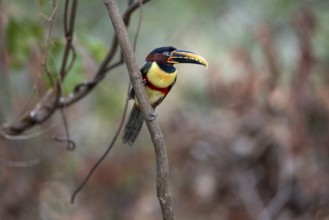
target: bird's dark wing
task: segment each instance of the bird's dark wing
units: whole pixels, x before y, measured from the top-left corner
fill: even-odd
[[[152,64],[152,62],[147,62],[140,70],[140,71],[143,77],[145,75],[150,68]]]
[[[152,64],[152,62],[147,62],[140,70],[141,75],[144,76],[145,76],[147,72],[150,68]],[[135,93],[132,87],[129,95],[130,100],[131,99],[134,99],[135,97]]]

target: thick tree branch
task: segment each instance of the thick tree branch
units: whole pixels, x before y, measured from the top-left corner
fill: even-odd
[[[152,114],[154,110],[148,101],[141,75],[135,58],[133,50],[130,44],[127,31],[115,0],[104,0],[107,9],[117,36],[129,74],[135,93],[145,119],[146,124],[148,128],[154,145],[156,158],[157,184],[157,195],[162,209],[163,219],[168,220],[174,219],[174,215],[171,195],[169,187],[169,168],[165,144],[161,130],[157,120],[152,120]]]

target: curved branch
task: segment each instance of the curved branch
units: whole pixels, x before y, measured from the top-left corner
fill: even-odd
[[[0,130],[0,137],[6,139],[6,136],[11,135],[18,135],[36,125],[40,125],[53,115],[57,110],[68,106],[77,102],[91,92],[104,78],[109,71],[123,63],[122,59],[119,61],[109,66],[109,64],[113,59],[118,47],[118,42],[116,36],[113,36],[112,44],[105,58],[101,64],[93,79],[87,82],[82,83],[76,86],[73,92],[66,98],[60,96],[60,87],[58,81],[54,87],[54,88],[49,89],[45,95],[41,99],[34,109],[24,114],[18,119],[13,122],[8,124],[4,124]],[[60,77],[59,81],[63,80],[72,65],[71,61],[67,66],[67,61],[69,58],[69,52],[73,53],[72,60],[74,59],[75,53],[72,43],[77,3],[77,0],[72,3],[69,21],[67,12],[69,5],[67,0],[65,5],[64,14],[64,28],[65,36],[67,40],[66,44],[66,48],[60,73]],[[151,0],[143,0],[140,2],[136,2],[129,6],[123,16],[127,27],[129,24],[131,14],[143,4]]]
[[[97,168],[106,157],[109,153],[113,147],[117,139],[118,138],[124,124],[125,119],[127,112],[129,97],[129,96],[131,89],[131,85],[129,81],[125,104],[120,123],[114,136],[111,142],[106,150],[103,154],[92,167],[88,174],[78,187],[75,189],[71,197],[71,202],[73,205],[76,195],[82,190],[89,180]],[[134,50],[135,52],[137,41],[138,35],[140,30],[142,19],[142,0],[139,0],[140,12],[140,14],[137,28],[134,39]],[[120,60],[110,66],[106,68],[106,72],[111,70],[115,68],[123,63],[123,57],[121,53]],[[134,3],[133,2],[129,2],[129,6]],[[116,36],[114,40],[117,40]]]
[[[125,121],[128,105],[130,89],[130,83],[128,87],[126,99],[123,112],[120,123],[114,136],[111,142],[108,146],[106,150],[103,154],[92,167],[88,174],[81,183],[74,191],[71,197],[71,204],[73,204],[76,196],[83,188],[87,183],[97,168],[106,157],[112,149],[116,141],[119,136]]]
[[[141,75],[135,58],[133,50],[129,42],[128,34],[122,18],[121,18],[117,4],[115,0],[104,0],[107,9],[118,38],[119,43],[121,47],[123,55],[129,74],[134,90],[143,114],[153,142],[156,156],[156,167],[157,175],[156,182],[157,194],[162,211],[163,219],[168,220],[172,220],[175,218],[173,208],[172,199],[169,186],[169,167],[165,145],[160,127],[157,121],[151,115],[155,112],[148,101]]]
[[[113,35],[112,45],[106,57],[101,64],[93,79],[89,81],[80,84],[76,86],[72,94],[71,94],[66,98],[61,100],[60,105],[61,106],[63,107],[68,106],[76,102],[88,94],[92,90],[93,90],[96,85],[102,80],[103,80],[107,73],[111,70],[117,67],[122,64],[123,64],[123,60],[122,58],[117,62],[109,66],[109,64],[113,59],[115,54],[116,54],[118,46],[118,41],[116,35]],[[143,0],[134,3],[128,7],[128,8],[125,12],[122,17],[127,28],[129,25],[131,16],[133,12],[144,4],[150,1],[151,0]]]

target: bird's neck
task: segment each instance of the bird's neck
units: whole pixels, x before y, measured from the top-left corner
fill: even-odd
[[[153,62],[150,68],[147,72],[146,76],[149,83],[153,84],[155,87],[162,88],[166,88],[174,83],[175,79],[176,79],[177,73],[176,69],[172,66],[167,66],[165,67],[165,65],[160,66],[158,63],[154,62]],[[165,71],[163,68],[166,68]]]

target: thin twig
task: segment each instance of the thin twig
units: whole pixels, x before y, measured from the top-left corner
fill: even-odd
[[[109,66],[109,64],[112,60],[118,49],[118,44],[117,37],[114,35],[112,42],[112,46],[107,55],[101,64],[93,79],[89,81],[79,84],[75,87],[74,92],[67,97],[62,99],[60,103],[61,106],[68,106],[78,101],[85,96],[97,86],[104,78],[108,72],[119,66],[123,63],[123,59],[120,55],[120,60],[116,62]],[[126,11],[122,17],[125,22],[126,27],[129,26],[131,14],[142,5],[150,1],[151,0],[141,0],[140,2],[136,2],[129,6],[129,7]],[[139,27],[136,33],[138,35]],[[138,36],[134,37],[137,38]]]
[[[52,4],[53,6],[53,11],[52,11],[50,16],[49,17],[47,16],[46,18],[49,23],[49,31],[48,29],[46,44],[45,49],[43,53],[42,66],[50,84],[50,86],[54,86],[54,83],[47,65],[47,63],[49,51],[51,47],[52,37],[54,29],[54,20],[57,14],[57,10],[58,6],[57,4],[57,0],[53,0]],[[19,121],[23,115],[27,110],[36,91],[37,87],[37,83],[35,82],[29,96],[28,97],[25,102],[23,108],[19,111],[22,113],[18,114],[18,115],[14,121],[15,123],[18,119]],[[40,78],[40,75],[37,77]]]
[[[121,120],[116,132],[111,142],[106,150],[103,154],[93,166],[91,170],[90,170],[88,174],[78,187],[75,189],[71,197],[71,204],[73,204],[76,196],[83,188],[89,180],[96,169],[106,157],[113,147],[115,143],[121,132],[126,116],[129,98],[130,86],[129,84],[124,109],[123,114],[121,118]]]
[[[56,123],[52,123],[52,125],[48,127],[42,129],[42,130],[36,132],[30,133],[32,134],[20,135],[9,135],[0,131],[0,138],[2,138],[8,140],[29,140],[29,139],[37,137],[44,134],[55,127],[56,125]]]
[[[175,219],[173,209],[172,199],[169,186],[169,165],[165,145],[160,127],[156,119],[152,117],[154,110],[148,101],[144,86],[143,87],[142,77],[139,71],[138,65],[137,65],[133,50],[129,42],[128,34],[125,26],[120,14],[117,4],[115,0],[103,0],[107,9],[118,38],[119,43],[122,50],[123,55],[129,74],[135,93],[147,126],[149,130],[154,146],[156,158],[157,184],[157,194],[162,211],[163,219],[168,220]]]
[[[73,2],[71,8],[70,14],[70,18],[68,21],[67,17],[68,5],[69,0],[66,0],[64,16],[64,29],[66,40],[66,45],[64,50],[64,54],[62,60],[62,62],[59,75],[59,79],[60,81],[64,80],[65,77],[68,72],[67,72],[70,68],[72,66],[72,62],[74,62],[75,55],[75,51],[72,45],[74,29],[76,11],[77,7],[77,0],[72,0]],[[69,59],[70,53],[71,51],[73,55],[73,56],[71,61],[69,65],[67,64]]]
[[[93,79],[87,82],[79,84],[69,96],[65,97],[61,97],[60,87],[59,83],[47,91],[33,110],[25,113],[19,120],[3,125],[1,129],[1,133],[4,134],[13,136],[18,135],[36,125],[40,125],[44,122],[56,112],[56,110],[66,107],[75,103],[91,92],[104,78],[109,71],[122,64],[121,60],[109,66],[110,63],[113,59],[117,51],[118,45],[118,41],[114,35],[112,42],[112,44],[107,55],[101,64]],[[67,0],[64,9],[66,12],[64,14],[64,30],[67,39],[63,61],[65,61],[65,66],[62,62],[62,67],[60,72],[61,80],[64,80],[64,76],[65,76],[74,59],[75,53],[72,46],[73,32],[74,31],[73,27],[69,27],[70,24],[74,24],[76,7],[77,7],[76,0],[74,0],[71,8],[70,17],[70,21],[68,21],[69,2]],[[140,2],[135,2],[127,9],[123,16],[126,26],[128,26],[132,13],[140,7]],[[71,62],[67,66],[67,59],[69,59],[69,53],[72,53],[72,57]],[[151,0],[142,0],[143,5]],[[5,135],[1,136],[5,138]]]
[[[12,161],[1,159],[0,160],[0,165],[9,167],[22,168],[34,166],[40,163],[40,160],[38,159],[27,160],[21,161]]]
[[[128,106],[129,96],[131,89],[131,84],[129,81],[125,104],[123,112],[119,126],[110,144],[106,150],[96,163],[93,166],[86,177],[78,187],[76,188],[71,197],[71,202],[73,205],[76,196],[83,188],[87,183],[97,168],[106,157],[109,153],[110,151],[113,147],[123,127],[127,112]],[[142,2],[143,1],[139,0],[140,13],[137,30],[136,31],[134,41],[134,50],[135,52],[137,40],[141,25],[142,19]],[[120,59],[119,61],[114,64],[113,64],[106,69],[108,69],[107,71],[111,70],[111,68],[115,68],[123,63],[123,57],[121,53]],[[133,2],[129,4],[130,6]]]
[[[71,7],[69,21],[68,18],[67,13],[69,5],[67,0],[65,5],[64,22],[64,30],[66,39],[66,43],[59,74],[58,73],[58,78],[55,86],[47,91],[47,93],[42,97],[40,102],[36,106],[33,110],[24,114],[20,120],[16,121],[9,125],[7,124],[3,125],[1,133],[4,133],[10,135],[16,135],[21,133],[35,125],[41,124],[45,121],[52,116],[56,109],[60,108],[59,102],[62,94],[61,88],[61,84],[67,74],[69,69],[74,61],[75,53],[72,43],[73,39],[74,28],[74,24],[77,6],[77,0],[73,0],[72,6]],[[68,61],[71,53],[73,54],[71,62]]]
[[[65,114],[64,109],[60,109],[60,113],[63,124],[65,137],[64,138],[58,137],[54,137],[54,141],[55,140],[59,142],[66,142],[67,144],[67,145],[66,149],[72,151],[76,148],[76,144],[74,140],[70,138],[69,130],[68,125],[67,119]]]
[[[70,13],[70,18],[68,21],[67,18],[69,0],[66,0],[65,8],[64,13],[64,29],[66,40],[66,44],[59,75],[58,73],[57,86],[57,92],[58,94],[56,102],[58,103],[60,99],[61,94],[63,94],[63,81],[65,77],[72,67],[75,61],[76,57],[76,53],[74,48],[72,44],[73,38],[75,20],[77,5],[77,0],[73,0]],[[64,128],[65,138],[55,137],[54,140],[61,142],[67,142],[67,150],[74,150],[76,145],[74,141],[70,138],[67,120],[63,109],[60,109],[60,112],[63,123]],[[69,63],[68,62],[70,54],[72,54],[72,57]]]
[[[133,49],[135,52],[136,50],[137,41],[141,26],[142,18],[143,14],[143,10],[141,6],[142,6],[142,1],[140,0],[138,0],[139,4],[139,6],[140,10],[138,23],[136,33],[134,38]]]
[[[57,0],[53,0],[53,12],[52,12],[50,17],[46,20],[48,20],[50,25],[49,30],[47,35],[46,46],[44,53],[44,55],[43,60],[41,66],[42,64],[45,73],[47,77],[51,87],[55,86],[54,85],[53,77],[52,77],[47,64],[49,52],[52,45],[52,38],[54,30],[55,18],[57,14],[58,5],[57,4]]]

